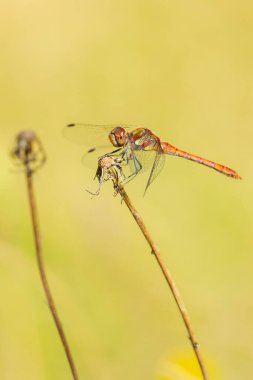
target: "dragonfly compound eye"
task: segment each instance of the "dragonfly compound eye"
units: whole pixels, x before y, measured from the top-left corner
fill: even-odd
[[[112,144],[116,147],[120,147],[125,145],[126,143],[126,132],[124,128],[120,127],[117,127],[113,129],[109,135],[109,138]]]

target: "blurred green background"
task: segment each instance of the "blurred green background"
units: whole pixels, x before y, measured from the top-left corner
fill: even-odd
[[[252,256],[253,236],[252,168],[253,110],[253,5],[252,1],[202,1],[96,0],[54,1],[14,0],[1,4],[1,72],[0,181],[1,212],[0,217],[0,277],[1,299],[0,324],[0,379],[17,380],[71,379],[71,375],[50,314],[46,304],[37,270],[24,175],[13,168],[8,156],[8,150],[17,132],[23,129],[35,129],[47,152],[47,164],[36,174],[35,183],[46,266],[54,296],[82,379],[97,380],[125,379],[166,380],[197,379],[201,378],[185,329],[168,288],[145,241],[126,208],[113,194],[111,182],[104,185],[100,196],[91,200],[85,189],[89,186],[96,189],[97,183],[92,182],[94,173],[80,164],[83,148],[63,138],[62,129],[65,124],[75,122],[103,124],[124,123],[146,126],[173,145],[232,167],[242,175],[244,181],[235,181],[205,167],[177,158],[167,157],[165,168],[143,199],[146,176],[142,175],[128,185],[129,194],[152,232],[184,298],[213,379],[252,380],[253,347]]]

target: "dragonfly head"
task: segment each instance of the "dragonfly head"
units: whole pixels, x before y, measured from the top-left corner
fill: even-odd
[[[115,127],[110,133],[109,135],[109,139],[113,146],[118,147],[123,147],[127,142],[127,133],[125,129],[121,127]]]

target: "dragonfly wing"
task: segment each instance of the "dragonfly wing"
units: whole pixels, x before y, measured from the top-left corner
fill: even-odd
[[[131,127],[128,125],[120,125],[116,124],[112,125],[104,125],[86,124],[76,123],[74,124],[69,124],[63,128],[63,133],[64,137],[65,137],[71,141],[88,147],[96,145],[102,145],[107,143],[109,134],[114,128],[118,126],[122,127],[127,129]]]
[[[145,147],[140,150],[134,150],[134,155],[138,158],[142,165],[142,172],[152,166],[148,181],[144,193],[144,195],[150,185],[156,178],[162,169],[164,165],[165,161],[164,153],[160,144],[160,140],[156,136],[151,133],[147,133],[143,137],[138,145]]]
[[[151,184],[157,177],[163,168],[164,167],[165,159],[164,155],[162,152],[158,151],[157,150],[155,159],[153,163],[153,164],[148,181],[145,189],[144,194],[145,194],[148,188]]]
[[[143,150],[134,150],[131,155],[127,165],[123,167],[123,171],[126,178],[125,184],[133,179],[137,175],[144,173],[151,168],[149,178],[145,189],[145,193],[149,186],[156,178],[162,169],[164,165],[165,159],[163,152],[158,152],[154,150],[147,151]]]
[[[144,173],[151,168],[153,164],[156,157],[156,151],[135,150],[131,153],[133,157],[129,160],[129,164],[128,165],[131,173],[137,172],[140,174]]]
[[[111,144],[106,144],[108,145],[97,146],[86,150],[83,155],[81,160],[83,165],[88,168],[95,170],[97,170],[96,169],[98,165],[98,158],[106,154],[114,152],[115,149],[114,148]]]
[[[131,137],[134,141],[133,147],[134,146],[133,150],[131,149],[132,145],[130,145],[130,154],[127,155],[131,158],[130,159],[129,165],[132,169],[132,173],[138,171],[141,173],[145,172],[148,169],[153,166],[156,156],[157,150],[161,151],[161,147],[158,143],[158,138],[149,131],[144,129],[144,133],[138,137],[138,133],[139,127],[131,133],[132,137]],[[136,170],[139,165],[140,169]]]

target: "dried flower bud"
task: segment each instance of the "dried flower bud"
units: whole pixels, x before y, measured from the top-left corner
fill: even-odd
[[[28,174],[30,174],[42,166],[46,160],[45,152],[42,146],[40,141],[32,130],[23,130],[16,136],[13,148],[11,150],[11,156],[14,161],[16,165],[23,166],[26,168]]]
[[[86,190],[92,195],[99,195],[102,186],[105,181],[112,180],[115,192],[114,196],[115,195],[117,195],[118,191],[118,187],[121,182],[122,184],[125,179],[126,179],[121,166],[123,161],[124,161],[121,156],[117,155],[109,154],[107,154],[101,157],[100,157],[98,161],[98,165],[96,173],[95,178],[97,178],[99,182],[99,187],[97,191],[95,192],[91,192],[90,190]]]

